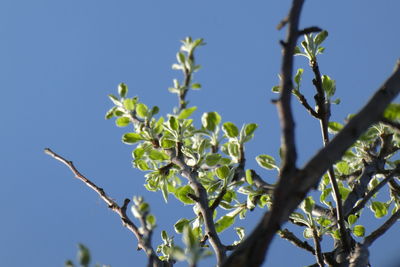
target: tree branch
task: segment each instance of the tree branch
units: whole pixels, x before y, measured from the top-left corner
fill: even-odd
[[[159,267],[172,266],[172,263],[163,261],[160,260],[152,247],[150,243],[151,230],[147,229],[146,224],[144,218],[141,219],[145,233],[142,233],[139,229],[130,219],[125,212],[130,201],[129,199],[125,199],[124,203],[121,207],[110,197],[105,193],[103,189],[99,187],[79,172],[74,165],[73,162],[68,160],[54,152],[50,148],[45,148],[44,152],[55,159],[59,161],[65,165],[70,169],[77,179],[81,180],[85,184],[99,195],[102,200],[108,205],[108,207],[120,216],[123,225],[134,234],[138,241],[138,245],[139,249],[143,249],[147,255],[149,259],[149,263],[153,263],[149,266],[155,267]]]
[[[308,251],[315,255],[315,249],[310,245],[309,245],[307,241],[303,241],[299,239],[296,235],[287,229],[286,228],[282,230],[279,230],[278,233],[281,238],[288,240],[291,243],[298,247]]]
[[[386,222],[373,232],[365,238],[363,243],[367,246],[371,246],[373,242],[385,233],[400,217],[400,209],[398,209]]]
[[[323,254],[322,256],[320,240],[317,232],[315,228],[313,228],[312,231],[313,235],[313,239],[315,248],[315,254],[319,267],[323,267],[324,265]]]

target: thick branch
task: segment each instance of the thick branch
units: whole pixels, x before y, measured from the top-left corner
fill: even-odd
[[[100,197],[108,206],[112,210],[119,215],[121,219],[124,226],[134,234],[138,241],[138,245],[139,249],[143,249],[149,258],[152,267],[172,266],[172,264],[165,262],[161,261],[153,249],[150,243],[150,238],[151,232],[147,229],[145,223],[142,228],[146,228],[146,231],[148,233],[142,234],[138,227],[133,223],[127,215],[126,212],[127,207],[130,201],[129,199],[125,199],[122,208],[110,197],[105,193],[103,189],[99,187],[79,172],[74,165],[73,162],[66,159],[54,152],[50,148],[45,148],[44,152],[65,165],[72,171],[76,178],[80,180],[97,193]]]

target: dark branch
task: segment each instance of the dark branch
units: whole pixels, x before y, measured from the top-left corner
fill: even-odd
[[[150,243],[151,230],[147,229],[146,224],[143,224],[144,234],[139,229],[130,219],[126,214],[126,210],[129,203],[129,199],[125,199],[122,208],[110,197],[105,193],[103,189],[99,187],[79,172],[71,161],[68,160],[59,155],[47,147],[44,152],[65,165],[72,171],[76,178],[80,180],[97,193],[100,197],[108,206],[112,210],[119,215],[124,226],[134,234],[138,241],[138,245],[139,249],[143,249],[149,258],[149,261],[153,263],[151,266],[155,267],[168,266],[172,266],[172,264],[168,262],[164,262],[160,260],[152,247]]]
[[[400,209],[398,209],[385,223],[365,238],[363,243],[367,246],[371,246],[373,242],[385,233],[400,217]]]
[[[298,247],[308,251],[315,255],[315,249],[310,245],[309,245],[307,241],[303,241],[299,239],[296,235],[287,229],[286,228],[277,232],[281,238],[288,240],[291,243]]]
[[[304,29],[299,31],[299,35],[303,35],[312,33],[317,32],[321,32],[322,30],[322,29],[316,26],[314,26],[305,28]]]
[[[315,254],[319,267],[323,267],[324,265],[323,254],[322,256],[321,248],[320,239],[316,230],[317,229],[313,229],[312,231],[313,235],[313,239],[315,248]]]

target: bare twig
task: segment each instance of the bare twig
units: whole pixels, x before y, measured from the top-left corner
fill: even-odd
[[[130,201],[129,199],[125,199],[122,207],[117,204],[112,198],[107,195],[103,189],[99,187],[94,183],[79,172],[74,165],[73,162],[68,160],[54,152],[51,149],[47,148],[43,151],[47,154],[65,165],[70,169],[77,179],[81,180],[84,183],[90,188],[95,191],[106,204],[112,210],[120,216],[123,225],[134,234],[138,241],[138,245],[139,249],[143,249],[148,257],[152,267],[172,266],[172,263],[168,262],[161,261],[150,244],[151,230],[147,229],[144,218],[141,219],[143,225],[144,233],[130,220],[126,213],[127,207]]]
[[[224,186],[222,189],[210,207],[210,209],[214,211],[219,205],[221,202],[223,198],[226,193],[226,189]]]
[[[319,115],[309,104],[307,100],[304,95],[299,92],[295,92],[297,93],[295,94],[299,101],[303,106],[309,113],[312,116],[318,119],[319,119]]]
[[[299,35],[303,35],[312,33],[317,32],[321,32],[322,30],[322,29],[316,26],[311,26],[313,27],[308,27],[303,29],[299,31]]]
[[[298,247],[308,251],[315,255],[315,250],[307,241],[303,241],[299,239],[296,235],[287,229],[286,228],[277,232],[281,238],[288,240],[291,243]]]
[[[312,230],[313,238],[315,249],[315,254],[319,267],[323,267],[324,265],[323,254],[322,256],[321,248],[320,239],[317,232],[315,228],[313,229]]]
[[[368,246],[371,246],[373,242],[385,233],[400,217],[400,209],[399,209],[382,225],[377,229],[365,238],[363,243]]]
[[[397,173],[400,168],[395,168],[397,169],[393,170],[391,174],[389,175],[376,186],[370,191],[368,192],[366,196],[364,196],[362,200],[348,213],[350,214],[354,214],[363,208],[366,204],[372,197],[376,192],[377,192],[394,177]]]

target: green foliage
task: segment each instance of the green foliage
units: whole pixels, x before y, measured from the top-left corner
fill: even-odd
[[[89,267],[90,265],[91,260],[91,256],[90,252],[88,248],[82,244],[78,244],[77,260],[79,264],[79,266],[84,267]],[[64,265],[66,267],[75,267],[75,265],[72,260],[67,260]],[[93,266],[98,267],[112,267],[109,265],[104,265],[96,264]]]

